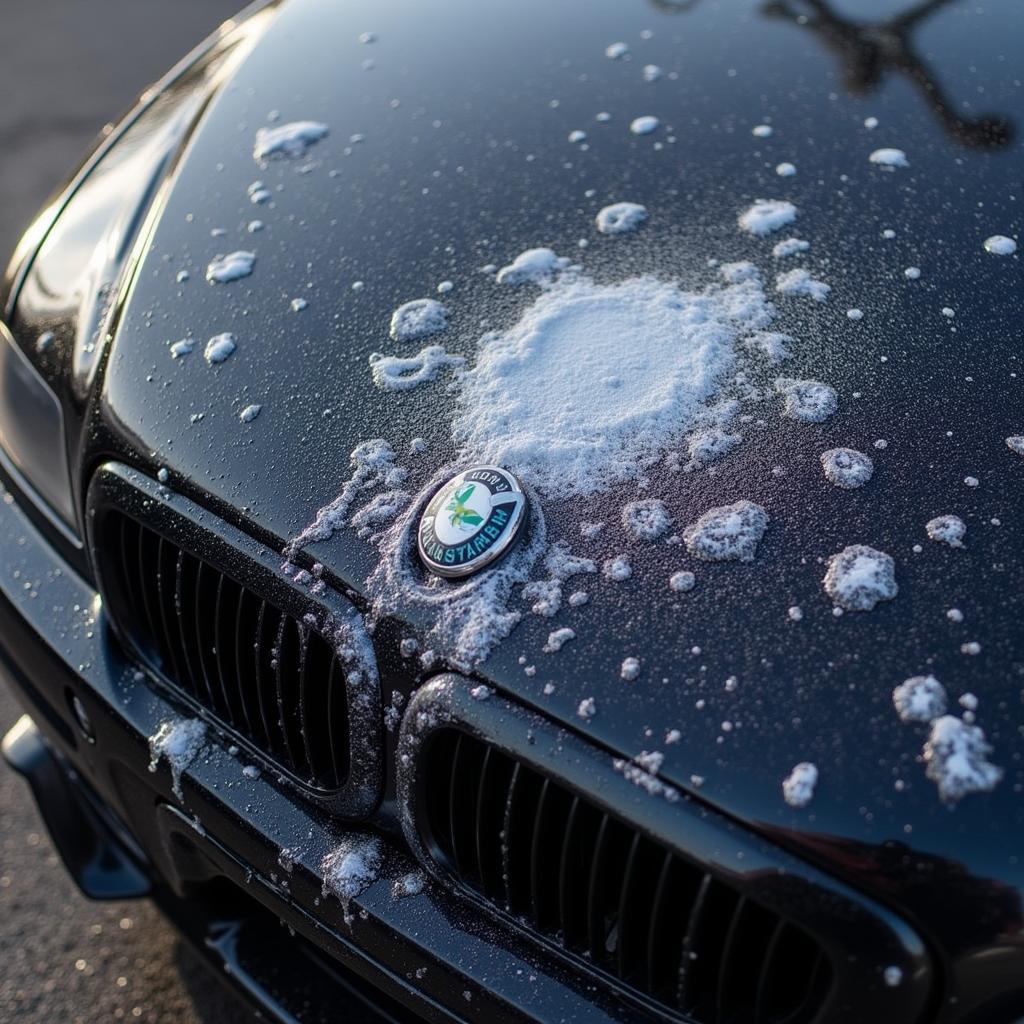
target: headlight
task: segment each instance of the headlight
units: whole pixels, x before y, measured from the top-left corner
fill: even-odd
[[[73,527],[75,516],[65,439],[63,410],[57,397],[12,338],[5,324],[0,321],[0,454],[9,473],[30,482],[36,492],[69,528]]]

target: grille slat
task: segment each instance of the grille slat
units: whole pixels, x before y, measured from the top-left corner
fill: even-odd
[[[809,933],[745,896],[683,854],[669,848],[530,765],[459,729],[443,728],[431,735],[418,776],[432,849],[460,881],[509,912],[514,918],[610,976],[612,980],[701,1024],[809,1024],[817,1018],[832,985],[831,961]]]
[[[344,667],[326,637],[208,561],[128,515],[111,509],[103,516],[101,555],[104,596],[113,618],[140,655],[172,685],[219,719],[222,725],[270,757],[301,782],[326,791],[340,790],[350,774],[349,708]]]

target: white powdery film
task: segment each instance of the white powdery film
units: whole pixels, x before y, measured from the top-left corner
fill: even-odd
[[[353,918],[350,909],[352,900],[357,897],[377,879],[382,861],[382,842],[377,836],[351,836],[342,841],[337,847],[324,857],[321,863],[323,882],[322,894],[325,899],[332,894],[340,901],[346,925],[351,926]]]
[[[383,390],[392,391],[405,391],[435,380],[442,370],[449,367],[460,367],[465,365],[465,358],[448,354],[443,346],[427,346],[416,355],[407,357],[387,356],[376,353],[372,354],[369,360],[374,383]]]
[[[795,237],[790,237],[779,242],[772,248],[772,255],[777,259],[783,259],[807,250],[811,247],[809,242]]]
[[[738,223],[740,228],[756,236],[764,236],[780,229],[791,223],[796,219],[798,211],[794,204],[788,201],[759,199],[738,217]]]
[[[695,556],[709,561],[736,560],[748,562],[753,560],[757,547],[769,524],[768,514],[762,506],[747,500],[740,500],[730,505],[712,508],[683,530],[683,540],[689,552]]]
[[[757,280],[726,286],[714,285],[702,292],[683,292],[676,284],[645,277],[602,286],[584,278],[560,281],[539,296],[510,330],[483,336],[474,366],[459,374],[453,437],[472,461],[515,466],[519,475],[542,491],[568,496],[592,493],[640,475],[698,422],[726,374],[734,367],[736,339],[769,324],[774,312]]]
[[[162,722],[154,735],[149,738],[150,761],[148,767],[150,772],[156,772],[161,759],[167,760],[172,776],[172,791],[179,801],[183,801],[181,782],[182,774],[199,754],[206,742],[206,725],[201,720],[179,718]]]
[[[211,283],[228,283],[248,276],[252,273],[256,259],[256,254],[248,251],[238,251],[225,255],[218,255],[209,264],[206,271],[206,280]]]
[[[601,233],[611,235],[626,233],[636,230],[648,217],[648,211],[644,206],[631,202],[618,202],[607,206],[601,209],[596,216],[596,226]]]
[[[822,382],[779,377],[775,381],[775,389],[783,398],[783,416],[805,423],[821,423],[835,413],[838,407],[838,395],[834,388]]]
[[[780,294],[796,297],[809,297],[818,302],[825,302],[831,289],[827,283],[812,278],[809,271],[805,268],[795,268],[776,277],[776,289]]]
[[[897,148],[878,148],[869,154],[869,161],[873,164],[888,168],[905,168],[909,166],[909,162],[904,151]]]
[[[592,559],[573,555],[566,541],[560,541],[550,546],[545,558],[545,568],[548,573],[548,579],[528,582],[522,589],[521,596],[532,603],[532,612],[543,617],[552,617],[561,609],[563,597],[563,583],[579,575],[597,573],[596,563]]]
[[[237,347],[234,335],[228,331],[210,338],[205,349],[204,356],[208,364],[212,365],[222,363],[233,354]]]
[[[629,560],[626,556],[617,556],[607,559],[602,565],[602,574],[608,579],[614,582],[622,582],[628,579],[632,576],[632,569]]]
[[[784,798],[789,805],[797,808],[801,808],[807,805],[813,797],[819,774],[816,765],[810,762],[801,762],[796,765],[782,784]]]
[[[895,598],[899,590],[895,577],[895,564],[890,555],[865,545],[858,544],[849,546],[829,558],[827,571],[823,579],[824,590],[837,606],[847,611],[870,611],[879,602]]]
[[[941,799],[947,802],[954,802],[971,793],[988,791],[994,788],[1003,777],[1003,770],[987,759],[993,751],[981,728],[950,715],[945,715],[933,721],[929,737],[923,748],[923,757],[926,764],[926,776],[937,785]]]
[[[669,588],[673,591],[679,593],[684,593],[693,590],[696,584],[696,578],[693,572],[686,570],[681,570],[673,574],[669,579]]]
[[[427,879],[425,873],[419,870],[415,870],[395,880],[392,885],[391,894],[393,899],[401,899],[421,894],[426,889]]]
[[[835,448],[823,452],[820,459],[826,478],[837,487],[844,489],[854,489],[864,486],[873,477],[873,460],[865,454],[850,448]]]
[[[965,536],[967,527],[963,520],[957,516],[950,514],[946,514],[935,517],[926,523],[926,531],[929,538],[933,541],[945,543],[952,547],[963,547],[963,537]]]
[[[690,470],[699,469],[718,461],[733,451],[742,441],[742,435],[729,433],[719,428],[711,428],[694,433],[688,440],[689,461],[685,469]]]
[[[388,615],[400,615],[407,620],[431,623],[423,644],[445,658],[453,667],[467,672],[485,660],[495,645],[508,636],[522,618],[522,612],[508,608],[514,588],[528,582],[534,564],[547,547],[546,532],[539,501],[530,501],[530,523],[523,529],[527,536],[495,565],[459,582],[446,581],[423,573],[415,556],[416,533],[421,511],[438,487],[454,474],[451,466],[439,472],[402,516],[376,540],[381,558],[366,582],[375,622]]]
[[[405,490],[389,490],[376,495],[365,505],[352,514],[350,522],[353,529],[360,531],[366,528],[378,528],[393,521],[398,514],[410,503],[411,495]]]
[[[549,284],[555,274],[566,269],[571,262],[567,257],[559,257],[551,248],[533,248],[520,253],[511,263],[501,268],[497,273],[497,283],[516,286],[526,283],[531,283],[543,286]]]
[[[1006,437],[1005,442],[1006,446],[1015,454],[1024,458],[1024,435],[1013,435]]]
[[[329,539],[335,531],[345,525],[350,508],[358,495],[362,492],[385,483],[389,474],[401,469],[395,466],[395,455],[389,443],[381,438],[359,443],[350,455],[351,475],[345,482],[339,495],[332,501],[318,510],[313,522],[286,546],[284,553],[287,563],[292,562],[299,551],[308,544]]]
[[[390,336],[397,341],[411,341],[440,332],[447,327],[448,308],[433,298],[423,298],[404,303],[393,312],[390,323]]]
[[[895,688],[892,695],[894,706],[902,722],[930,722],[944,714],[947,706],[947,696],[944,686],[932,675],[911,677]]]
[[[576,638],[576,632],[572,628],[566,627],[562,627],[551,632],[545,645],[542,650],[547,653],[554,653],[560,651],[566,643]]]
[[[622,522],[627,531],[634,537],[641,540],[656,540],[665,534],[671,525],[672,519],[663,501],[656,499],[643,499],[625,504],[622,511]]]
[[[761,355],[771,363],[781,362],[791,357],[792,347],[796,340],[790,335],[781,332],[759,331],[744,340],[744,345],[747,350]]]
[[[307,148],[327,135],[328,129],[324,123],[313,121],[299,121],[271,127],[264,127],[257,130],[253,153],[254,159],[259,162],[275,156],[295,157],[304,154]]]

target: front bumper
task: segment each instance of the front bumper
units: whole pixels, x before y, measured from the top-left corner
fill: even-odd
[[[0,583],[0,669],[35,724],[20,723],[7,748],[31,783],[67,865],[89,895],[131,896],[151,891],[168,913],[269,1019],[311,1020],[336,1018],[340,1000],[371,1020],[482,1021],[586,1020],[593,1024],[637,1019],[637,1010],[506,929],[478,917],[457,896],[430,882],[418,896],[396,896],[395,883],[418,868],[401,837],[383,832],[385,854],[379,878],[351,903],[349,925],[338,900],[324,896],[320,862],[353,831],[310,805],[266,771],[254,779],[243,775],[244,762],[211,734],[211,743],[183,774],[179,801],[166,765],[150,773],[148,740],[163,722],[181,713],[124,655],[111,634],[98,594],[53,551],[7,492],[0,503],[0,541],[5,571]],[[88,736],[78,723],[83,709],[89,722]],[[67,815],[75,805],[80,815],[70,827]]]

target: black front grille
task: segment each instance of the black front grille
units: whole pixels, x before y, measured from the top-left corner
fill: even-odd
[[[497,906],[632,989],[703,1024],[806,1024],[821,1011],[833,981],[830,961],[819,943],[806,931],[739,893],[726,882],[524,763],[459,730],[442,729],[429,738],[418,778],[429,831],[428,844],[458,879]]]
[[[103,534],[97,546],[109,614],[140,655],[170,683],[302,783],[328,792],[344,787],[350,771],[350,734],[345,663],[329,642],[302,617],[289,614],[217,568],[132,517],[111,510],[103,518]]]

